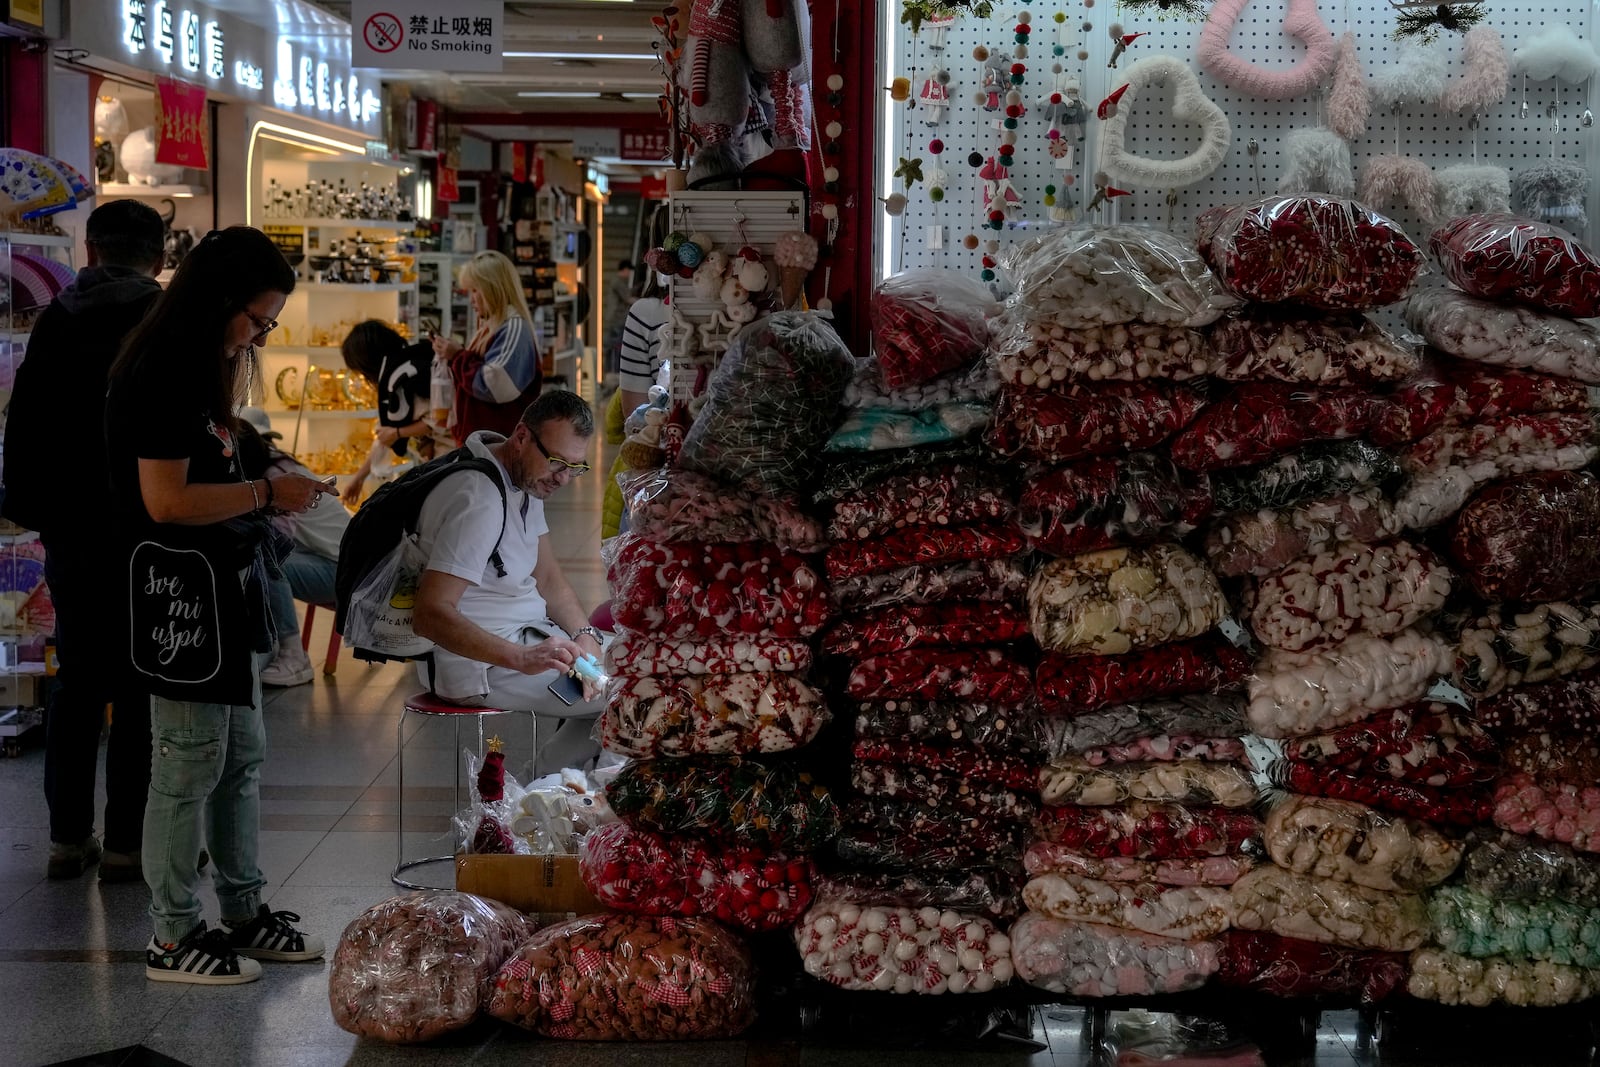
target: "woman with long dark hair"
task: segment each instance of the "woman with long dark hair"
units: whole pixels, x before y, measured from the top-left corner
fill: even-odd
[[[260,977],[259,959],[304,960],[322,956],[322,941],[293,928],[294,913],[272,912],[262,903],[263,878],[258,861],[260,771],[265,749],[259,675],[262,656],[275,645],[266,600],[266,578],[281,556],[268,517],[315,508],[332,487],[297,473],[247,481],[238,456],[235,412],[258,374],[255,350],[266,341],[295,282],[294,271],[269,239],[257,229],[239,226],[209,233],[184,260],[148,318],[130,335],[112,371],[106,414],[115,530],[125,534],[131,633],[128,668],[150,689],[153,756],[141,857],[155,929],[146,957],[148,979],[201,984],[236,984]],[[202,837],[213,859],[223,927],[210,931],[201,917],[196,860],[202,845]]]

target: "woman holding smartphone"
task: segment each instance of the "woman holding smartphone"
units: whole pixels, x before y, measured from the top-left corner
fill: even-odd
[[[367,479],[386,449],[399,459],[414,448],[418,459],[425,461],[433,457],[432,427],[428,424],[431,400],[431,368],[434,347],[432,338],[409,344],[392,326],[380,320],[367,320],[354,327],[342,343],[341,352],[346,366],[372,383],[378,392],[378,427],[375,433],[375,445],[357,472],[348,480],[341,499],[352,508],[361,502]]]
[[[322,956],[322,940],[294,929],[296,914],[271,911],[261,902],[265,883],[258,861],[260,771],[265,752],[259,669],[275,642],[266,601],[267,574],[276,569],[283,547],[273,536],[270,515],[309,511],[335,490],[299,473],[247,480],[240,464],[235,413],[258,373],[255,352],[267,339],[295,283],[294,270],[259,230],[238,226],[208,234],[184,260],[148,318],[130,335],[112,371],[106,414],[115,528],[127,532],[128,587],[117,599],[129,605],[132,638],[128,666],[152,694],[153,761],[141,856],[155,929],[146,951],[146,975],[150,980],[215,985],[250,982],[260,975],[259,959],[301,961]],[[202,835],[214,862],[222,928],[208,931],[197,890]]]
[[[478,318],[479,327],[465,347],[448,338],[438,337],[433,340],[435,355],[448,362],[454,387],[453,421],[450,428],[459,446],[477,430],[489,430],[509,438],[528,405],[539,396],[542,380],[532,320],[520,279],[511,260],[497,251],[478,252],[461,270],[460,281]]]

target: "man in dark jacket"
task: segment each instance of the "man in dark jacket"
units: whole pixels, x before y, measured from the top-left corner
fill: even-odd
[[[140,848],[151,761],[149,697],[137,683],[112,668],[128,644],[126,611],[106,610],[109,592],[126,586],[126,575],[114,574],[116,554],[106,551],[104,521],[109,483],[107,446],[103,429],[108,373],[125,337],[144,318],[162,292],[155,278],[163,258],[163,223],[153,208],[134,200],[116,200],[98,207],[87,219],[88,264],[38,318],[17,375],[6,420],[1,515],[21,526],[39,531],[46,555],[45,573],[56,612],[57,688],[47,711],[45,778],[52,841],[47,870],[49,878],[76,878],[102,858],[102,847],[93,834],[96,767],[106,704],[114,707],[106,754],[107,800],[101,880],[116,881],[142,879]]]

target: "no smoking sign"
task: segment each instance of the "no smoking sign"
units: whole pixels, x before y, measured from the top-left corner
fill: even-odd
[[[363,26],[363,39],[365,44],[375,52],[387,54],[399,49],[404,37],[404,30],[400,18],[388,13],[377,13],[368,18]]]

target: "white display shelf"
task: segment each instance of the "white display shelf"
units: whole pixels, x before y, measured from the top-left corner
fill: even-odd
[[[101,197],[154,198],[193,198],[209,196],[209,192],[204,186],[189,184],[155,185],[154,186],[114,182],[100,184],[96,189]]]
[[[296,291],[303,290],[311,292],[395,293],[415,289],[414,283],[316,283],[301,283],[296,286]]]
[[[73,247],[73,238],[68,235],[46,235],[14,232],[12,233],[0,233],[0,237],[17,245],[29,245],[39,247]]]
[[[316,228],[336,228],[358,230],[362,229],[379,230],[408,231],[414,229],[417,224],[413,221],[365,220],[321,218],[288,219],[276,218],[265,218],[262,225]]]

